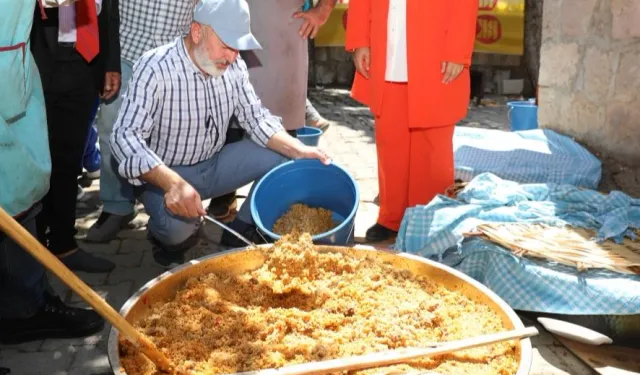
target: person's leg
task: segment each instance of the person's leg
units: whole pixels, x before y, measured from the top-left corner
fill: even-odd
[[[236,190],[227,194],[217,197],[212,198],[208,207],[207,212],[216,219],[223,221],[229,221],[224,219],[227,219],[237,207],[237,203]],[[231,144],[239,141],[244,138],[244,130],[237,125],[237,119],[233,115],[226,135],[225,145]]]
[[[122,95],[126,92],[132,72],[133,63],[121,59],[122,81],[120,90],[114,98],[107,102],[103,102],[96,122],[99,138],[101,156],[100,193],[100,198],[103,203],[103,209],[101,215],[88,232],[86,240],[90,242],[108,242],[115,238],[118,232],[135,218],[133,187],[123,178],[119,175],[117,163],[111,154],[109,139],[122,102]]]
[[[435,128],[415,129],[410,130],[411,141],[410,152],[408,194],[408,208],[419,204],[424,205],[428,203],[438,194],[444,194],[447,188],[454,184],[454,162],[453,137],[455,125]]]
[[[89,132],[86,143],[84,153],[82,165],[87,172],[87,177],[91,179],[95,179],[99,178],[100,172],[101,153],[97,146],[98,138],[97,130],[94,126],[96,116],[100,102],[98,97],[97,97],[92,109],[89,122]]]
[[[288,160],[283,156],[268,149],[259,146],[247,138],[242,141],[225,146],[214,158],[210,167],[202,171],[205,183],[202,187],[204,197],[221,195],[258,180],[272,169]],[[241,233],[254,242],[264,242],[258,235],[251,216],[249,203],[252,195],[253,187],[245,202],[241,207],[236,218],[230,225],[235,230]],[[240,247],[245,245],[230,233],[224,230],[221,242],[223,246]]]
[[[407,92],[406,84],[400,84],[386,83],[380,116],[375,117],[375,136],[378,159],[379,205],[380,209],[377,223],[366,232],[366,239],[373,242],[386,240],[392,238],[398,230],[408,202],[409,160],[409,152],[410,138],[408,125]]]
[[[315,127],[321,129],[324,133],[328,129],[331,123],[319,114],[319,113],[307,97],[305,108],[305,118],[307,126]]]
[[[47,118],[52,166],[49,191],[45,197],[44,214],[50,231],[48,237],[50,250],[62,260],[70,269],[89,272],[108,272],[116,266],[111,262],[91,255],[79,248],[74,237],[76,233],[75,227],[77,190],[77,178],[80,173],[83,153],[88,133],[87,123],[97,92],[94,86],[90,68],[72,47],[59,48],[59,56],[56,65],[55,83],[45,93],[45,102],[47,109]]]
[[[47,292],[44,268],[39,262],[13,241],[0,232],[0,343],[7,344],[17,344],[22,342],[52,338],[75,337],[80,337],[92,334],[101,330],[104,325],[104,320],[93,311],[66,306],[56,297]],[[17,219],[27,231],[34,235],[36,230],[35,225],[35,216],[39,210],[40,206],[35,206],[23,216]]]
[[[199,219],[188,219],[180,217],[171,213],[166,209],[164,201],[164,192],[160,189],[150,184],[146,184],[135,190],[137,196],[142,203],[146,212],[149,216],[149,220],[147,225],[148,237],[153,245],[153,252],[154,260],[160,265],[167,268],[171,268],[184,263],[184,252],[197,243],[196,235],[199,225]],[[186,168],[182,168],[178,173],[187,181],[193,185],[194,177],[197,177],[196,166]],[[193,171],[188,170],[193,167]]]

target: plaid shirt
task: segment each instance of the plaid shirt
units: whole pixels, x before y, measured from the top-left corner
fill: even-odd
[[[145,52],[171,42],[177,37],[188,32],[193,18],[194,0],[121,0],[119,5],[120,9],[120,30],[121,57],[133,63]]]
[[[135,185],[143,184],[137,177],[164,163],[169,166],[193,165],[213,157],[224,145],[231,115],[235,115],[239,124],[256,143],[265,146],[272,135],[283,129],[280,118],[273,116],[262,104],[250,83],[245,62],[239,57],[221,77],[213,78],[203,75],[190,58],[182,37],[171,43],[145,53],[134,66],[132,76],[111,136],[111,147],[114,156],[119,163],[119,173]]]

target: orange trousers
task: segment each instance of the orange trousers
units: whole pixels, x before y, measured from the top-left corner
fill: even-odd
[[[378,160],[379,192],[379,210],[378,223],[397,232],[399,228],[406,208],[430,202],[437,194],[441,194],[454,183],[454,164],[453,137],[455,125],[432,128],[408,128],[407,84],[386,82],[384,88],[383,99],[380,113],[375,120],[375,136]]]

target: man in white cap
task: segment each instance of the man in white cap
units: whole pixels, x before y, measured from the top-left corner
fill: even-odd
[[[201,215],[206,214],[201,200],[226,194],[260,178],[270,170],[288,159],[313,158],[329,163],[328,155],[317,148],[307,146],[285,132],[280,118],[272,115],[262,104],[250,83],[246,65],[238,55],[239,51],[262,48],[251,33],[247,0],[200,0],[194,10],[194,20],[188,34],[171,43],[145,53],[134,66],[132,77],[111,137],[111,148],[119,166],[119,173],[136,186],[137,195],[150,217],[148,225],[149,234],[154,246],[154,259],[167,268],[184,261],[183,253],[194,244]],[[244,203],[231,227],[255,242],[262,242],[253,224],[248,205]],[[225,146],[225,137],[232,114],[250,138]],[[225,230],[221,243],[226,246],[239,247],[245,245]]]

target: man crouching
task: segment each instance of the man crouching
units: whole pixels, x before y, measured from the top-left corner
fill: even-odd
[[[206,213],[202,205],[202,200],[223,195],[258,179],[288,158],[316,158],[326,164],[330,162],[328,156],[318,148],[306,146],[285,131],[279,118],[272,115],[261,103],[250,83],[246,65],[238,55],[238,51],[262,48],[250,31],[250,16],[246,0],[200,0],[195,6],[194,19],[188,34],[171,43],[145,53],[135,64],[129,86],[111,137],[111,148],[119,166],[119,173],[136,186],[136,194],[150,217],[148,224],[149,235],[154,245],[154,260],[165,267],[183,263],[185,251],[195,243],[201,215]],[[248,203],[244,203],[231,227],[257,243],[261,242],[251,217]],[[225,146],[225,135],[233,114],[250,138]],[[221,245],[233,247],[245,246],[226,230],[222,236]]]

